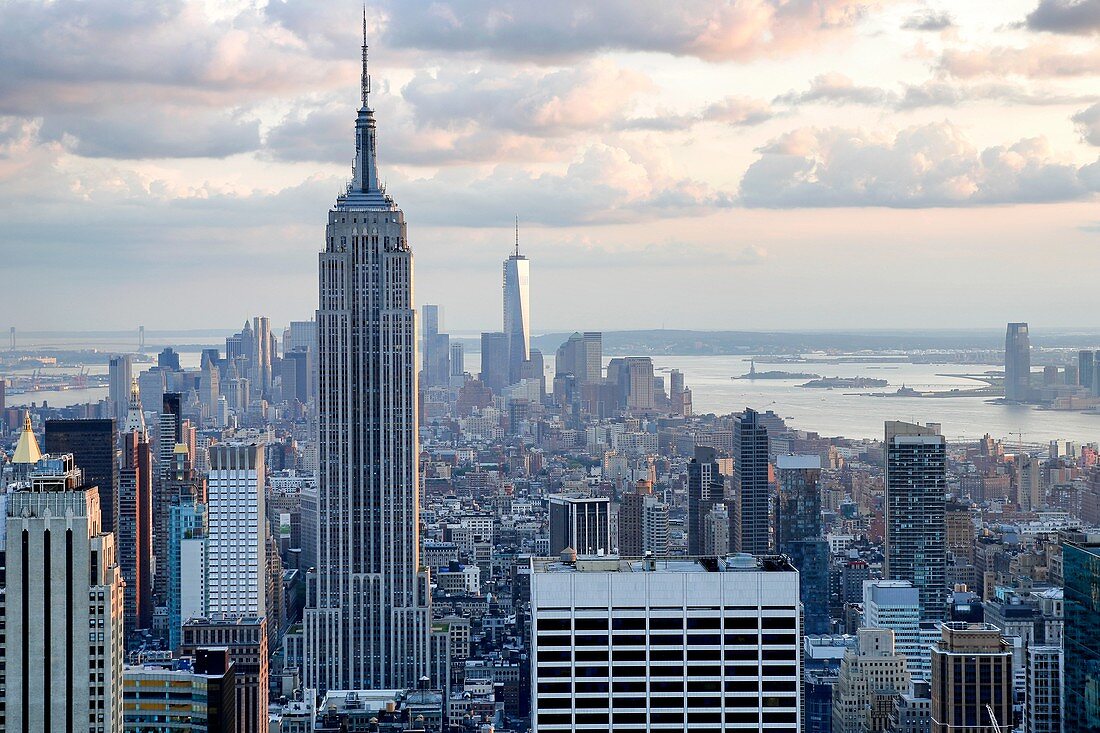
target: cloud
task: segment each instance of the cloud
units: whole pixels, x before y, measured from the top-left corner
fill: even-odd
[[[1012,145],[977,150],[958,129],[946,122],[907,128],[891,138],[859,130],[803,128],[783,135],[759,150],[762,156],[749,167],[741,182],[741,199],[746,206],[773,208],[816,207],[880,207],[903,208],[952,207],[1012,203],[1033,203],[1078,200],[1100,191],[1100,161],[1081,167],[1054,160],[1043,139],[1025,139]]]
[[[811,82],[808,90],[801,92],[792,91],[775,98],[774,103],[794,105],[818,102],[845,104],[879,105],[892,103],[894,96],[891,92],[880,88],[856,85],[851,78],[839,73],[834,72],[816,76]]]
[[[1100,33],[1100,0],[1040,0],[1038,7],[1027,16],[1025,25],[1032,30],[1059,33],[1084,35]]]
[[[745,127],[757,125],[773,118],[776,114],[769,104],[761,100],[734,96],[728,96],[706,106],[695,113],[682,114],[666,111],[650,117],[634,117],[623,120],[618,124],[618,128],[624,130],[639,130],[670,131],[687,130],[700,123],[713,123],[733,127]]]
[[[1097,103],[1077,114],[1072,118],[1081,134],[1083,139],[1093,145],[1100,146],[1100,103]]]
[[[608,128],[625,116],[639,93],[656,89],[654,84],[643,74],[622,69],[607,61],[593,61],[583,65],[549,72],[523,70],[507,72],[488,70],[467,71],[453,68],[444,68],[433,74],[419,72],[402,90],[402,97],[410,106],[415,121],[419,126],[458,129],[471,125],[496,128],[532,136],[549,137]]]
[[[390,45],[436,51],[477,51],[499,58],[538,60],[562,60],[604,51],[638,51],[697,57],[709,61],[741,60],[797,51],[844,32],[856,25],[870,10],[883,3],[878,0],[747,0],[715,3],[710,0],[684,0],[672,4],[663,0],[578,0],[565,5],[554,3],[513,3],[504,6],[482,0],[394,0],[387,5],[383,31]]]
[[[516,211],[522,211],[524,219],[532,223],[555,227],[647,221],[652,219],[696,216],[734,205],[734,197],[697,181],[673,175],[625,149],[599,144],[590,147],[561,173],[547,172],[534,173],[516,165],[498,165],[487,175],[474,175],[464,170],[446,169],[429,178],[401,179],[391,186],[406,212],[414,212],[422,223],[454,226],[483,227],[509,221]]]
[[[1051,43],[1039,43],[1019,48],[1009,47],[978,47],[966,50],[950,49],[943,53],[938,64],[939,72],[959,78],[970,78],[988,75],[1003,78],[1006,74],[1037,78],[1061,78],[1094,76],[1100,73],[1100,48],[1092,47],[1082,52],[1068,51],[1063,44]]]
[[[954,22],[952,17],[948,11],[936,11],[929,9],[925,9],[908,17],[903,23],[901,27],[908,30],[929,31],[940,31],[954,27]]]

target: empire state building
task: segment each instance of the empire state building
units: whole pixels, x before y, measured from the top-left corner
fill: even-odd
[[[367,66],[366,22],[364,18],[362,56],[362,101],[355,123],[356,153],[352,180],[329,211],[324,251],[319,254],[319,305],[317,316],[318,451],[319,455],[316,538],[316,570],[308,576],[304,631],[304,687],[322,690],[412,687],[428,670],[430,607],[427,573],[419,568],[419,538],[416,331],[413,297],[413,263],[403,212],[379,183],[376,154],[376,120],[369,102],[370,82]]]

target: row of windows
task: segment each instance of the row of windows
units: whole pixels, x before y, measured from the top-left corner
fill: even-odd
[[[683,665],[667,666],[656,664],[631,666],[617,664],[612,667],[604,666],[540,666],[536,672],[536,678],[540,680],[561,679],[572,677],[581,678],[604,678],[609,676],[614,678],[641,677],[723,677],[745,677],[797,677],[797,666],[788,664],[752,664],[719,666],[721,665],[690,665],[685,669]]]
[[[685,699],[681,696],[665,698],[656,697],[650,698],[635,696],[611,699],[602,696],[589,698],[579,697],[551,697],[539,698],[537,705],[539,710],[573,709],[642,708],[678,708],[685,707],[694,710],[704,707],[722,707],[723,699],[710,696]],[[766,696],[762,698],[756,695],[749,697],[724,697],[725,708],[796,708],[798,703],[797,697],[785,696]]]
[[[723,658],[727,661],[794,661],[797,657],[797,650],[792,646],[778,648],[750,649],[688,649],[688,659],[707,660],[717,661]],[[546,663],[580,661],[607,661],[609,654],[613,655],[615,661],[645,661],[644,650],[579,650],[572,654],[569,648],[557,649],[544,649],[540,648],[537,653],[537,660],[539,664]],[[683,661],[683,649],[649,649],[649,661]]]
[[[767,692],[797,692],[797,682],[792,680],[726,679],[724,683],[720,680],[702,680],[692,679],[686,681],[686,692],[722,692],[748,693]],[[647,684],[645,680],[617,680],[611,683],[600,681],[577,681],[575,685],[569,681],[551,682],[541,682],[536,686],[539,694],[602,693],[647,693]],[[648,685],[648,693],[683,693],[685,689],[685,679],[674,679],[670,680],[651,680]]]
[[[721,629],[723,619],[719,617],[657,617],[648,618],[640,617],[618,617],[611,619],[611,629],[616,630],[645,630],[647,627],[652,630],[680,630],[685,627],[690,630],[695,629]],[[792,616],[726,616],[724,620],[724,629],[796,629],[796,618]],[[538,618],[536,623],[539,631],[598,630],[608,630],[608,618]],[[615,613],[624,609],[613,609]]]
[[[563,726],[561,730],[571,730],[573,725],[608,725],[612,722],[610,716],[604,713],[578,713],[574,716],[567,714],[539,714],[538,719],[539,729],[547,729],[551,726]],[[683,725],[685,721],[685,714],[681,712],[661,712],[641,713],[622,713],[616,712],[614,716],[615,730],[624,731],[619,725],[632,723],[644,725],[648,722],[653,725]],[[763,722],[769,730],[776,730],[768,724],[793,724],[797,722],[797,714],[793,712],[764,712],[762,722],[759,712],[731,712],[727,711],[724,715],[724,722],[728,724],[742,724],[755,725]],[[693,724],[714,723],[719,724],[723,722],[722,713],[706,712],[688,712],[687,722]]]
[[[677,634],[637,634],[617,632],[611,636],[615,646],[657,646],[661,645],[678,646],[684,645],[693,646],[711,645],[716,646],[723,644],[730,646],[759,645],[793,645],[797,643],[796,635],[777,633],[753,633],[701,634],[697,633]],[[583,634],[579,633],[572,637],[567,634],[555,634],[539,633],[538,642],[539,647],[553,646],[608,646],[608,636],[604,634]]]

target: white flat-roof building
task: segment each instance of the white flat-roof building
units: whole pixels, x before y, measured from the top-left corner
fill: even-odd
[[[799,681],[800,647],[798,574],[786,559],[740,555],[717,558],[663,560],[610,557],[569,557],[564,552],[562,559],[532,559],[531,597],[532,615],[532,724],[536,733],[556,731],[734,731],[739,730],[798,731],[800,727]]]

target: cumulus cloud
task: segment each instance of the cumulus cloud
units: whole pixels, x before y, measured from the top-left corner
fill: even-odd
[[[834,72],[816,76],[811,82],[809,89],[801,92],[792,91],[777,97],[774,102],[784,104],[801,104],[819,102],[842,104],[856,104],[879,105],[893,102],[895,96],[890,92],[881,88],[856,85],[852,79],[842,74]]]
[[[773,118],[776,114],[769,104],[761,100],[735,96],[727,96],[722,99],[707,105],[697,112],[685,114],[666,112],[655,116],[627,118],[619,122],[616,127],[625,130],[645,130],[666,131],[685,130],[701,123],[713,123],[733,127],[744,127],[757,125]]]
[[[1014,75],[1038,78],[1060,78],[1094,76],[1100,71],[1100,48],[1093,47],[1081,52],[1076,52],[1056,43],[1040,43],[1022,47],[955,48],[946,50],[940,58],[938,66],[940,71],[948,75],[961,78]]]
[[[836,207],[841,206],[911,208],[1064,201],[1082,199],[1100,190],[1100,161],[1082,167],[1054,160],[1044,139],[1024,139],[1008,147],[1000,146],[978,150],[952,124],[940,123],[909,127],[891,138],[860,130],[806,128],[787,133],[760,149],[761,157],[748,168],[741,182],[742,203],[754,207]]]
[[[1100,0],[1040,0],[1039,5],[1026,17],[1026,26],[1032,30],[1084,35],[1100,33]]]
[[[706,0],[685,0],[671,4],[662,0],[580,0],[563,5],[556,3],[514,3],[506,5],[480,0],[394,0],[387,4],[384,31],[388,44],[437,51],[476,51],[513,59],[563,59],[609,50],[661,52],[713,61],[754,58],[808,47],[854,26],[871,9],[889,0],[745,0],[716,3]]]
[[[908,17],[902,24],[902,29],[924,31],[940,31],[954,27],[954,22],[952,16],[946,11],[937,11],[926,9]]]
[[[1100,146],[1100,103],[1097,103],[1075,115],[1073,119],[1084,140],[1093,145]]]
[[[601,144],[591,146],[563,172],[534,173],[520,166],[499,165],[486,175],[473,175],[466,170],[446,169],[430,178],[400,180],[401,202],[407,212],[415,211],[423,223],[475,227],[509,221],[515,211],[523,211],[526,221],[553,227],[587,224],[607,224],[643,221],[666,217],[685,217],[707,213],[734,205],[734,197],[692,179],[674,176],[624,149]]]

